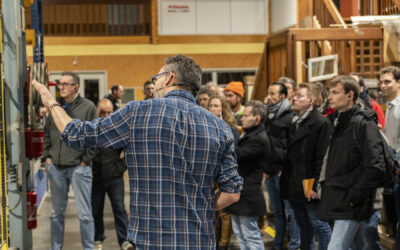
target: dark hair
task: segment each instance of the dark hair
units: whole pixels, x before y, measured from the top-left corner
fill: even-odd
[[[255,116],[259,115],[261,118],[261,122],[263,122],[267,114],[267,111],[264,104],[260,101],[256,100],[251,100],[244,106],[247,107],[252,107],[251,113]]]
[[[341,76],[335,77],[330,83],[330,87],[335,86],[340,83],[343,87],[346,94],[350,92],[351,91],[354,93],[353,98],[354,103],[357,99],[358,99],[360,90],[359,89],[359,85],[356,80],[352,77],[347,75],[343,75]]]
[[[180,86],[190,92],[195,96],[196,96],[200,88],[202,70],[194,61],[192,58],[182,55],[178,55],[176,56],[170,57],[165,60],[165,65],[164,69],[174,73],[177,81],[176,85]]]
[[[326,102],[329,95],[329,92],[324,84],[325,83],[319,82],[315,82],[316,86],[318,86],[320,90],[321,98],[320,102],[315,105],[317,106],[321,106]]]
[[[143,84],[144,88],[148,85],[153,84],[154,84],[151,80],[147,80],[144,84],[144,86]]]
[[[380,70],[380,75],[382,75],[388,73],[392,73],[393,77],[395,81],[399,81],[400,79],[400,68],[395,66],[389,66],[387,67],[386,67]]]
[[[286,98],[288,93],[286,86],[281,82],[274,82],[269,85],[271,86],[275,85],[279,86],[279,92],[280,94],[284,94]]]
[[[115,93],[113,92],[118,91],[119,87],[118,83],[117,85],[113,85],[111,88],[111,93]]]
[[[291,78],[284,76],[282,78],[281,76],[278,80],[278,82],[280,82],[284,84],[286,83],[290,83],[292,85],[293,91],[296,91],[297,87],[297,86],[294,80]]]
[[[61,73],[61,76],[71,76],[73,78],[73,82],[74,84],[78,84],[79,86],[80,82],[80,79],[78,74],[70,71],[65,71]]]
[[[379,94],[377,90],[373,89],[368,89],[368,93],[370,97],[371,96],[373,99],[377,99],[379,98]]]
[[[215,95],[215,91],[214,91],[207,89],[203,89],[199,91],[198,96],[201,96],[199,95],[205,94],[209,96],[210,97],[214,95]]]

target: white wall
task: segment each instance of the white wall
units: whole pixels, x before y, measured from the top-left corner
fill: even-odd
[[[267,0],[158,0],[159,6],[158,10],[159,16],[159,35],[186,35],[190,34],[194,35],[209,34],[264,34],[268,33]]]
[[[296,24],[297,20],[297,1],[295,0],[270,0],[272,7],[271,5],[272,12],[271,10],[272,19],[271,17],[272,25],[272,32],[275,32],[291,26]]]

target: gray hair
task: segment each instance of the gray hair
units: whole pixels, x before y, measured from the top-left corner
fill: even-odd
[[[165,65],[164,69],[171,72],[175,73],[176,80],[178,85],[192,93],[195,97],[200,89],[202,69],[196,64],[192,58],[182,55],[178,55],[176,56],[167,58],[165,61]]]
[[[294,80],[291,78],[284,76],[282,78],[281,76],[278,80],[278,82],[282,82],[283,84],[288,83],[289,83],[292,85],[293,91],[296,91],[297,87],[297,86]]]
[[[78,74],[70,71],[65,71],[61,73],[61,76],[71,76],[73,79],[73,83],[76,84],[80,85],[80,79]]]
[[[261,101],[255,100],[251,100],[244,106],[247,107],[252,107],[252,109],[251,113],[255,116],[259,115],[261,118],[261,122],[263,122],[267,114],[267,111],[264,105]]]

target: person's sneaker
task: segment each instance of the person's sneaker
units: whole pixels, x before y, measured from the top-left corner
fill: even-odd
[[[124,241],[121,246],[121,249],[124,250],[133,250],[135,249],[133,245],[129,242],[128,241]]]
[[[95,241],[94,244],[94,250],[102,250],[102,241]]]

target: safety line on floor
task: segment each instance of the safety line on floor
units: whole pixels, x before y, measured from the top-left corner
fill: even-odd
[[[271,227],[270,226],[266,226],[264,231],[273,238],[275,238],[276,233],[274,229]]]

